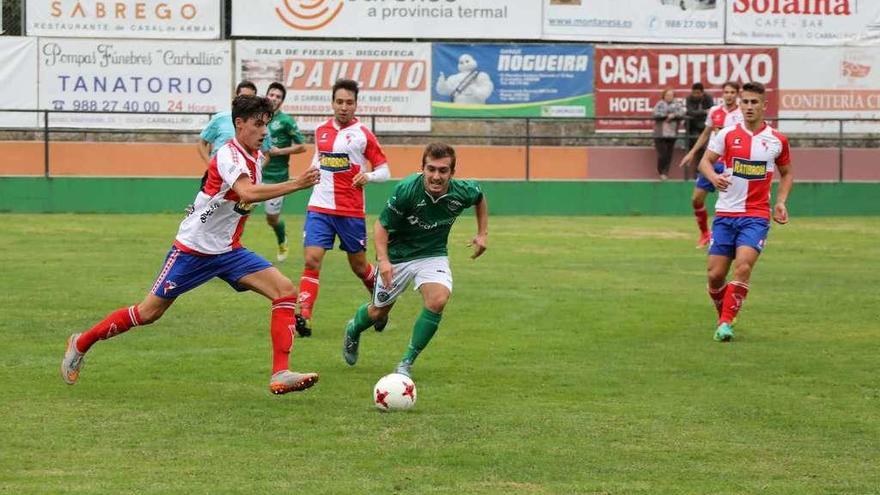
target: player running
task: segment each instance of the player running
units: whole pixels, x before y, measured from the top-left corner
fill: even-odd
[[[266,96],[274,105],[274,114],[268,126],[272,147],[265,153],[269,158],[268,162],[263,166],[263,181],[267,184],[275,184],[289,180],[290,155],[305,153],[304,139],[294,119],[289,115],[280,110],[286,96],[286,88],[280,82],[273,82],[268,87]],[[268,225],[272,228],[276,236],[278,247],[276,259],[280,262],[285,260],[288,256],[288,246],[285,222],[280,217],[284,201],[284,195],[268,200],[263,204]]]
[[[785,136],[765,123],[764,114],[766,108],[765,87],[758,82],[743,85],[740,104],[744,117],[744,123],[722,129],[712,139],[699,165],[701,173],[719,190],[708,255],[708,292],[717,310],[719,318],[714,339],[723,342],[730,341],[734,336],[732,324],[748,294],[750,275],[764,247],[769,230],[771,185],[775,171],[780,173],[780,181],[771,218],[781,225],[789,221],[786,202],[793,185],[793,175],[790,170],[790,153],[788,140]],[[728,283],[726,277],[733,260],[736,260],[732,280]],[[717,173],[713,166],[719,159],[724,166],[723,173]]]
[[[304,265],[299,288],[299,314],[297,320],[297,331],[304,337],[312,334],[311,321],[320,286],[320,271],[326,250],[332,249],[338,235],[341,250],[346,251],[350,268],[371,294],[375,283],[377,270],[366,258],[367,235],[365,222],[364,187],[367,183],[386,181],[391,177],[386,157],[374,134],[355,117],[359,89],[357,82],[341,78],[332,87],[332,105],[334,116],[315,130],[315,153],[312,166],[321,170],[321,182],[313,189],[308,205],[304,229]],[[379,320],[376,325],[377,332],[383,330],[388,320]],[[372,166],[372,171],[367,171],[367,162]]]
[[[380,275],[371,302],[363,304],[346,326],[343,344],[343,357],[347,364],[354,365],[358,358],[359,341],[362,333],[379,319],[387,317],[396,300],[413,281],[422,295],[424,306],[414,325],[409,345],[395,372],[410,376],[413,363],[428,344],[438,328],[444,309],[452,292],[452,277],[447,254],[448,237],[453,223],[465,209],[475,205],[478,231],[471,243],[475,249],[472,258],[478,258],[486,250],[488,231],[488,204],[476,181],[454,179],[456,160],[454,149],[446,144],[434,143],[427,146],[423,154],[421,173],[412,175],[399,182],[374,226],[374,237]]]
[[[254,96],[237,96],[232,105],[232,117],[235,127],[235,138],[221,146],[210,162],[206,181],[196,198],[192,210],[181,222],[176,238],[151,289],[141,303],[116,310],[88,331],[70,335],[61,365],[62,377],[67,384],[75,385],[84,362],[84,356],[96,342],[116,336],[135,326],[150,324],[159,319],[178,297],[215,277],[222,279],[238,291],[252,290],[272,300],[270,329],[273,351],[273,363],[269,386],[271,393],[280,394],[307,389],[319,380],[317,373],[300,373],[288,370],[289,355],[292,350],[296,293],[294,285],[266,260],[241,246],[240,239],[246,221],[255,203],[311,187],[319,181],[319,173],[313,169],[290,181],[277,184],[261,184],[262,153],[258,150],[267,134],[267,125],[273,113],[273,106],[267,99]]]
[[[699,164],[701,156],[696,156],[707,143],[711,136],[723,128],[743,122],[743,115],[736,101],[741,87],[737,82],[730,81],[723,84],[722,104],[714,106],[709,110],[706,120],[706,126],[691,149],[682,159],[679,166],[683,167],[692,163],[695,158]],[[700,232],[697,248],[704,248],[709,242],[711,234],[708,227],[705,200],[709,192],[715,192],[715,187],[698,171],[692,196],[692,205]],[[716,163],[714,170],[718,173],[722,173],[724,166],[720,163]]]

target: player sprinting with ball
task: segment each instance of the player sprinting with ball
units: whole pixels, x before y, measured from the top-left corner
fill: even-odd
[[[472,259],[483,254],[487,247],[488,225],[488,205],[480,187],[475,181],[454,179],[456,157],[453,147],[440,143],[428,144],[423,154],[421,173],[411,175],[397,184],[374,226],[374,238],[379,274],[371,303],[364,303],[346,325],[343,346],[343,358],[351,366],[357,362],[361,334],[378,320],[387,317],[396,300],[413,281],[422,295],[424,306],[414,325],[409,345],[394,372],[410,376],[413,363],[435,334],[452,290],[452,275],[447,254],[448,237],[453,223],[465,209],[474,206],[477,220],[477,233],[471,242],[474,249]]]

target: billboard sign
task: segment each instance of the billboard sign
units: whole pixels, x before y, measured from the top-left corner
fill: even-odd
[[[403,38],[466,39],[483,38],[538,39],[541,34],[541,16],[542,0],[493,0],[489,2],[482,0],[378,1],[348,0],[232,0],[232,35],[254,37],[336,38]]]
[[[297,41],[236,41],[236,80],[250,80],[257,85],[259,94],[263,94],[271,82],[281,82],[289,91],[282,110],[295,116],[303,129],[311,130],[331,116],[331,92],[334,82],[341,77],[359,81],[358,111],[359,115],[393,115],[405,117],[377,118],[377,130],[390,131],[430,131],[430,99],[431,49],[429,43],[335,42]],[[303,118],[303,114],[320,114]]]
[[[658,47],[606,47],[596,46],[595,77],[597,130],[650,130],[653,123],[649,120],[612,120],[611,117],[649,117],[665,89],[672,88],[676,96],[682,98],[688,94],[693,83],[702,82],[709,94],[720,98],[722,84],[730,80],[742,83],[754,81],[764,84],[767,89],[767,117],[775,117],[778,106],[778,54],[776,48],[707,47],[697,48],[680,46]]]
[[[150,115],[155,112],[203,112],[208,114],[229,108],[232,91],[230,78],[231,70],[230,42],[195,41],[184,43],[178,41],[39,38],[39,105],[43,109],[100,112],[132,112],[128,113],[57,113],[51,115],[50,125],[63,127],[114,128],[198,129],[207,121],[206,116],[190,115]]]
[[[727,43],[790,45],[880,45],[880,1],[870,0],[727,0],[726,39]]]
[[[719,44],[724,42],[724,12],[723,1],[709,0],[630,0],[623,2],[616,0],[545,0],[542,39],[597,41]]]
[[[593,49],[592,45],[543,44],[529,45],[503,44],[448,44],[434,43],[433,49],[432,115],[443,116],[575,117],[593,116],[593,92],[592,88],[593,68]]]
[[[112,2],[97,0],[26,0],[26,31],[28,36],[45,36],[101,38],[203,39],[220,39],[222,34],[220,14],[220,2],[213,0],[163,0],[159,2],[138,0],[116,0]]]

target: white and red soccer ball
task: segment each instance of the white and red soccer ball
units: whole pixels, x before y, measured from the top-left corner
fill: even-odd
[[[401,410],[406,410],[411,408],[415,404],[417,397],[417,393],[415,384],[413,380],[405,375],[396,373],[381,377],[374,387],[373,394],[374,403],[377,408],[384,411]]]

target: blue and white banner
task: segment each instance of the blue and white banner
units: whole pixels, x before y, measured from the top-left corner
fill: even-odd
[[[51,115],[50,126],[113,128],[199,129],[207,120],[208,114],[229,108],[232,99],[231,78],[231,43],[223,41],[174,41],[98,39],[39,38],[39,108],[51,110],[71,110],[103,113],[59,113]],[[153,115],[154,112],[204,112],[205,115]]]
[[[508,44],[449,44],[435,43],[433,47],[432,70],[432,115],[440,116],[574,117],[593,116],[593,49],[592,45]]]

